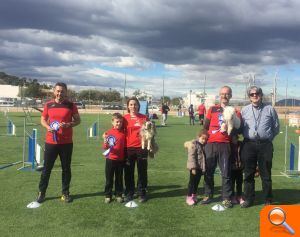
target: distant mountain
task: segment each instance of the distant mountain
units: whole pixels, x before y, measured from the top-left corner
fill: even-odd
[[[0,84],[4,84],[18,86],[26,85],[27,83],[26,78],[20,78],[16,76],[9,75],[3,72],[0,72]]]
[[[300,106],[300,100],[296,99],[283,99],[278,101],[277,100],[276,105],[281,106],[286,106],[284,105],[289,106]]]

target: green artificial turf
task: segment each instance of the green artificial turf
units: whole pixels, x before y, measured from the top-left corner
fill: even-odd
[[[221,212],[212,211],[210,207],[219,202],[221,177],[217,174],[215,178],[216,194],[214,203],[207,205],[198,205],[191,207],[186,205],[185,198],[188,180],[188,172],[186,168],[187,155],[183,147],[183,142],[194,138],[200,129],[199,125],[192,126],[188,125],[188,118],[169,117],[167,127],[157,127],[158,134],[156,138],[160,151],[155,159],[149,160],[148,177],[149,181],[148,188],[148,202],[141,204],[136,208],[128,208],[121,204],[114,202],[105,205],[103,192],[105,179],[104,174],[104,167],[105,161],[102,155],[101,139],[87,139],[86,128],[99,118],[97,114],[91,115],[81,114],[82,123],[74,129],[74,149],[73,154],[71,191],[74,201],[69,204],[62,203],[59,199],[61,192],[61,172],[59,159],[57,160],[51,175],[46,201],[38,209],[29,209],[25,206],[36,198],[40,172],[27,170],[17,171],[21,164],[13,166],[0,170],[0,200],[1,204],[0,217],[0,236],[44,236],[164,236],[259,236],[259,213],[262,208],[261,184],[260,179],[256,179],[256,201],[254,207],[243,209],[236,205],[231,209]],[[283,133],[279,134],[274,142],[273,179],[274,199],[277,204],[299,204],[300,200],[299,182],[300,178],[288,178],[280,175],[284,168],[284,126],[282,129]],[[17,136],[4,136],[5,128],[0,128],[0,165],[22,160],[23,128],[23,113],[10,113],[9,116],[17,126]],[[110,128],[110,115],[100,114],[100,134]],[[297,145],[298,136],[294,133],[294,129],[289,129],[289,144],[292,140]],[[34,126],[39,129],[39,141],[43,141],[44,130],[38,125],[28,127],[29,132]],[[32,116],[34,121],[38,123],[41,115],[35,112]],[[203,193],[203,177],[200,183],[199,193],[201,198]],[[6,121],[2,113],[0,119],[0,125]]]

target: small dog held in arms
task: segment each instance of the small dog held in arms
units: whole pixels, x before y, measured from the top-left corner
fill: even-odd
[[[149,156],[152,158],[153,158],[155,153],[157,153],[158,149],[158,145],[156,143],[154,138],[156,134],[156,130],[155,123],[151,121],[146,121],[143,125],[140,132],[142,149],[145,149],[145,146],[149,152]]]
[[[235,108],[231,106],[226,106],[224,109],[223,114],[223,118],[227,127],[227,134],[230,135],[234,127],[236,129],[240,128],[241,122],[240,118],[236,115]],[[222,128],[222,125],[220,130],[225,132],[225,129]]]

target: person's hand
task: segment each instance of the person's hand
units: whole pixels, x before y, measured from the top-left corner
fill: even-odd
[[[220,131],[223,133],[227,131],[228,128],[226,124],[224,123],[222,123]]]
[[[196,169],[192,169],[192,174],[195,175],[196,175]]]
[[[48,133],[49,132],[53,132],[54,131],[49,125],[47,128]]]
[[[105,131],[102,136],[103,140],[106,141],[107,137],[107,133]]]
[[[67,128],[71,127],[72,124],[70,123],[61,122],[59,125],[60,127]]]

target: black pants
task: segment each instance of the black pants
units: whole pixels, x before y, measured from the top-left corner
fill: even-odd
[[[202,171],[196,169],[196,175],[192,174],[192,170],[190,170],[190,177],[188,185],[188,194],[186,195],[191,196],[193,194],[197,194],[198,188],[199,183],[202,175]]]
[[[205,192],[205,196],[213,197],[214,193],[214,173],[218,163],[220,168],[222,177],[222,199],[229,199],[232,195],[231,169],[231,165],[230,154],[231,151],[229,143],[207,143],[205,147],[206,159],[206,171],[204,176],[205,186],[204,184]]]
[[[50,175],[56,159],[59,154],[62,170],[62,192],[63,194],[67,194],[69,193],[69,189],[71,178],[71,160],[73,147],[73,143],[67,144],[51,144],[45,143],[44,162],[44,166],[41,175],[39,186],[39,191],[43,193],[46,193],[50,177]]]
[[[199,114],[199,121],[200,125],[203,125],[204,119],[204,114]]]
[[[111,198],[112,196],[112,192],[114,182],[115,184],[115,195],[120,197],[121,195],[122,197],[123,189],[123,172],[124,162],[122,161],[107,159],[106,160],[106,164],[105,168],[106,180],[105,189],[104,194],[105,192],[106,197]]]
[[[147,157],[149,152],[145,149],[137,148],[127,148],[126,154],[125,175],[125,195],[128,196],[134,196],[135,186],[134,174],[135,170],[135,164],[137,163],[138,178],[137,185],[138,194],[142,196],[146,195],[146,191],[148,180],[147,172],[148,164]]]
[[[242,149],[241,157],[244,164],[244,195],[246,200],[253,203],[255,196],[255,181],[254,177],[256,169],[257,163],[259,169],[260,175],[262,182],[262,187],[263,195],[266,201],[272,199],[272,186],[271,173],[273,153],[273,143],[269,141],[265,142],[261,142],[245,141],[244,142]]]
[[[233,192],[232,196],[233,195],[241,196],[242,194],[242,190],[243,176],[243,172],[240,168],[240,170],[231,170],[232,187],[232,192]],[[236,187],[236,191],[235,189]]]
[[[195,117],[190,115],[189,117],[189,121],[190,125],[194,125],[195,118],[193,118]]]

